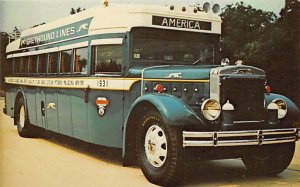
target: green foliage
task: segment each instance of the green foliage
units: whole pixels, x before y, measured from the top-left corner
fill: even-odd
[[[300,35],[300,9],[299,11],[300,3],[298,0],[286,0],[286,6],[281,10],[279,18],[273,13],[255,9],[252,7],[241,2],[234,5],[229,5],[224,8],[221,16],[223,20],[223,33],[222,40],[223,56],[235,61],[241,59],[247,64],[256,66],[265,70],[272,85],[273,91],[284,94],[294,99],[300,104],[300,78],[299,74],[300,70],[300,43],[299,39]]]
[[[81,12],[85,10],[85,8],[81,9],[83,8],[79,7],[77,9],[71,8],[70,13],[71,15]]]
[[[71,8],[70,13],[71,15],[76,14],[76,12],[74,8]]]
[[[258,37],[264,33],[277,19],[276,14],[269,12],[265,12],[253,8],[249,5],[245,5],[242,1],[233,5],[227,5],[221,15],[223,22],[223,44],[224,54],[232,59],[242,59],[246,60],[247,58],[245,51],[251,49],[257,50],[258,41]]]

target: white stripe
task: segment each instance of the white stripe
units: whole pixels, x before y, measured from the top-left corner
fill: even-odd
[[[5,77],[5,81],[7,84],[11,84],[29,86],[39,87],[56,88],[71,88],[78,89],[87,88],[105,90],[116,90],[129,91],[134,83],[139,81],[141,79],[137,79],[115,78],[104,78],[100,77],[94,78],[81,78],[77,77],[69,78],[38,78],[16,77]]]
[[[7,56],[7,58],[12,58],[19,57],[28,56],[42,54],[48,53],[55,52],[59,51],[59,47],[53,47],[55,48],[51,48],[37,51],[30,52],[20,53],[12,54]]]
[[[53,47],[55,48],[51,48],[38,51],[40,55],[41,54],[46,53],[56,52],[60,49],[57,47]]]
[[[7,56],[7,58],[21,57],[25,56],[29,56],[43,54],[54,52],[62,51],[65,50],[79,48],[83,47],[87,47],[88,45],[88,41],[84,41],[86,42],[77,43],[69,45],[57,47],[46,49],[36,51],[21,53],[12,54]]]
[[[91,43],[92,46],[97,45],[122,45],[123,41],[123,38],[111,38],[109,39],[104,39],[92,40]]]
[[[87,47],[88,45],[88,41],[84,41],[86,42],[77,43],[69,45],[64,46],[60,46],[59,48],[60,52],[62,50],[74,49],[76,48]]]

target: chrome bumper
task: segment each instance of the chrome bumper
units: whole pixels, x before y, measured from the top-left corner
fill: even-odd
[[[294,128],[289,128],[285,129],[273,129],[257,130],[235,131],[206,132],[195,132],[183,131],[183,147],[214,147],[235,146],[259,145],[274,144],[292,142],[294,142],[298,140],[300,136],[300,129]]]

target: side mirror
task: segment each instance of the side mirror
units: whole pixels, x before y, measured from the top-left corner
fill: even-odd
[[[230,61],[228,58],[223,58],[221,61],[221,65],[225,66],[229,65]]]

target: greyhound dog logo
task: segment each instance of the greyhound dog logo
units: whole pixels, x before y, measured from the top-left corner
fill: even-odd
[[[56,104],[54,103],[48,103],[47,109],[56,109]]]
[[[182,73],[171,73],[169,74],[164,78],[182,78]]]
[[[81,32],[83,30],[88,30],[89,24],[87,23],[83,23],[85,24],[80,25],[79,30],[78,28],[77,32]]]

